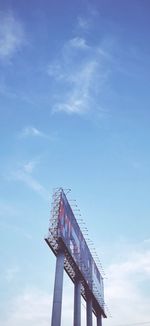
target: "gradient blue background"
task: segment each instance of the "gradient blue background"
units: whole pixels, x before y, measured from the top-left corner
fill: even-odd
[[[150,321],[149,305],[150,251],[149,243],[150,217],[150,202],[149,198],[150,188],[150,111],[149,107],[150,97],[149,87],[150,83],[150,45],[149,38],[150,22],[149,18],[150,4],[148,0],[62,1],[35,0],[5,1],[0,0],[0,98],[1,180],[0,184],[1,274],[0,282],[1,288],[0,299],[1,303],[0,325],[11,326],[26,325],[46,326],[50,324],[50,306],[52,298],[55,259],[42,239],[47,232],[53,188],[57,187],[72,188],[69,198],[76,199],[98,253],[102,260],[108,279],[106,283],[106,300],[114,318],[104,321],[104,325],[119,325],[137,322]],[[67,306],[62,325],[70,325],[72,306]],[[66,278],[66,288],[71,286]]]

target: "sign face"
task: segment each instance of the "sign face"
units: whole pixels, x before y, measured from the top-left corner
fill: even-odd
[[[67,199],[63,191],[61,192],[60,205],[58,219],[58,237],[62,238],[62,239],[71,255],[78,267],[82,274],[90,289],[101,306],[102,306],[104,301],[103,280],[90,251],[82,233]],[[99,302],[101,300],[97,299],[100,297],[102,302]]]

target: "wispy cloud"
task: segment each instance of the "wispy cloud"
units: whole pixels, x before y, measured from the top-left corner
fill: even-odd
[[[36,193],[46,200],[48,199],[48,192],[46,188],[33,176],[33,174],[35,167],[38,163],[38,160],[31,160],[33,161],[28,161],[22,164],[18,164],[19,167],[10,172],[7,178],[10,181],[18,181],[22,183],[31,189]]]
[[[80,37],[76,37],[74,38],[69,41],[69,45],[74,48],[81,49],[88,49],[88,46],[85,39]]]
[[[15,17],[12,11],[6,12],[2,12],[1,10],[0,15],[1,26],[0,31],[0,59],[3,60],[7,60],[11,59],[15,52],[19,50],[24,43],[25,41],[25,35],[22,23],[17,19]]]
[[[43,185],[41,185],[39,181],[35,179],[32,175],[25,171],[20,169],[12,173],[11,178],[12,179],[16,181],[19,181],[23,183],[30,188],[35,192],[41,196],[43,198],[47,200],[48,198],[48,192]]]
[[[50,81],[54,90],[53,99],[51,95],[51,102],[52,112],[64,112],[70,114],[76,114],[80,115],[93,113],[101,119],[104,117],[104,111],[106,112],[105,117],[108,117],[108,113],[110,105],[107,100],[108,96],[111,97],[116,94],[115,90],[116,82],[116,75],[119,74],[123,79],[126,75],[130,76],[134,73],[129,68],[128,62],[133,63],[133,58],[128,58],[124,51],[124,45],[119,43],[116,36],[112,35],[111,33],[102,35],[97,29],[99,25],[100,14],[91,7],[85,16],[78,16],[73,33],[71,38],[65,41],[60,49],[59,54],[47,67],[47,72],[50,77]],[[104,105],[108,105],[106,109]],[[97,37],[99,34],[99,40]]]
[[[24,171],[28,173],[32,173],[34,169],[37,164],[37,161],[29,161],[25,163],[23,167]]]
[[[80,71],[74,72],[75,73],[67,76],[66,77],[67,83],[71,84],[72,85],[71,90],[69,94],[65,94],[65,98],[64,101],[57,103],[54,107],[54,111],[63,111],[67,113],[75,113],[82,114],[89,111],[90,107],[90,103],[92,106],[92,100],[90,95],[92,91],[91,89],[92,85],[91,86],[94,77],[96,73],[97,63],[98,62],[90,61],[92,62],[88,62],[81,67]]]
[[[88,19],[82,16],[78,16],[77,19],[77,27],[85,31],[87,31],[89,28],[89,23]]]
[[[95,24],[95,19],[98,18],[99,20],[100,16],[99,18],[99,13],[96,9],[96,8],[93,7],[93,5],[88,4],[87,11],[84,15],[80,15],[77,17],[77,21],[76,26],[77,30],[84,33],[89,32]]]
[[[27,126],[19,133],[19,137],[22,138],[26,138],[30,137],[41,138],[49,140],[53,140],[56,139],[56,134],[54,135],[47,134],[44,132],[33,126]]]
[[[29,136],[38,137],[45,137],[46,135],[38,129],[32,126],[29,126],[25,127],[22,131],[20,135],[23,137],[31,137]]]
[[[47,71],[49,75],[54,81],[59,91],[55,97],[55,103],[53,106],[53,112],[63,111],[67,113],[71,113],[82,114],[89,112],[93,108],[100,110],[101,105],[96,105],[96,99],[98,99],[105,83],[106,83],[109,72],[105,64],[107,53],[101,50],[100,54],[100,47],[90,45],[84,37],[76,36],[65,43],[62,49],[60,58],[48,66]]]
[[[32,239],[32,235],[31,235],[29,230],[29,233],[27,229],[27,232],[23,227],[18,225],[17,222],[11,221],[11,223],[7,222],[4,222],[0,223],[0,228],[2,231],[3,232],[5,231],[6,232],[8,231],[15,234],[15,236],[20,236],[26,238],[26,240],[30,240]],[[21,213],[20,214],[21,216]]]

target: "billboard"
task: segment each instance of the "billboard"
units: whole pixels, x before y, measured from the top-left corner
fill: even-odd
[[[96,298],[101,306],[103,308],[104,296],[103,283],[103,279],[99,271],[90,251],[80,228],[78,224],[71,208],[65,195],[62,190],[60,197],[60,203],[58,217],[58,236],[62,239],[75,262],[83,276],[89,288]]]

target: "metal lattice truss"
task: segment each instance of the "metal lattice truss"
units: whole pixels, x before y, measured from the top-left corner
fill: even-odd
[[[86,302],[87,297],[90,296],[92,297],[93,307],[93,311],[97,317],[100,311],[104,318],[106,318],[105,309],[105,303],[102,296],[93,280],[88,284],[86,280],[90,279],[91,277],[90,273],[86,267],[82,265],[82,271],[84,271],[84,273],[85,277],[84,277],[68,249],[66,245],[60,237],[59,239],[58,230],[58,219],[60,204],[61,193],[62,189],[61,188],[54,192],[51,214],[50,223],[50,225],[48,235],[45,239],[48,245],[56,256],[57,256],[59,250],[63,251],[65,256],[64,261],[64,268],[70,278],[73,282],[74,283],[77,278],[80,278],[81,282],[81,294],[85,300]],[[80,264],[82,264],[82,261],[80,261]]]

